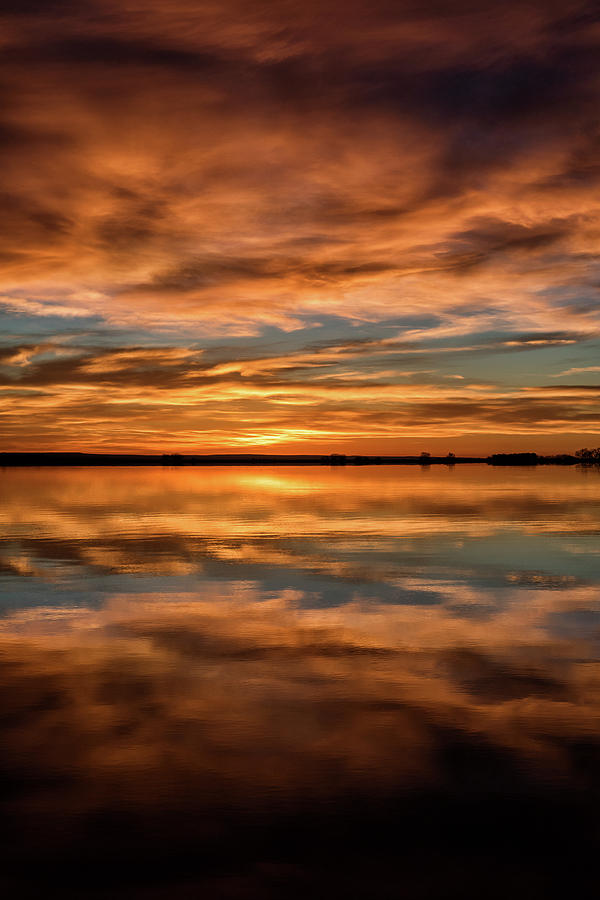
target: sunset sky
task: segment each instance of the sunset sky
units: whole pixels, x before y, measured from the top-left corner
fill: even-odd
[[[90,0],[0,0],[0,212],[0,449],[189,452],[267,452],[480,453],[495,450],[571,451],[600,443],[600,17],[595,3],[564,0]]]

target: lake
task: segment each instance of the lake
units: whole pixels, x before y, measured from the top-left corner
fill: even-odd
[[[9,469],[0,471],[0,781],[4,826],[0,882],[13,898],[57,891],[64,897],[202,898],[466,898],[547,897],[559,890],[576,896],[595,872],[600,832],[600,471],[576,467],[499,468],[463,464],[455,467],[79,468]]]

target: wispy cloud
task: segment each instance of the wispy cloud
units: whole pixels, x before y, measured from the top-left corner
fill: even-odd
[[[581,374],[582,373],[600,373],[600,366],[584,366],[582,367],[572,367],[554,375],[553,377],[558,377]]]

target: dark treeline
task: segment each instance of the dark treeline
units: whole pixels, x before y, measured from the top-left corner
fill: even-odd
[[[516,453],[501,453],[483,457],[454,456],[451,452],[445,456],[433,456],[425,452],[417,456],[351,455],[333,453],[324,455],[296,454],[127,454],[68,452],[0,452],[0,467],[55,466],[205,466],[224,465],[240,466],[257,465],[327,465],[331,466],[358,465],[418,465],[422,466],[484,463],[495,466],[578,465],[600,465],[600,447],[590,451],[586,448],[573,454],[541,455],[532,452]]]
[[[588,465],[600,465],[600,448],[592,449],[585,448],[575,452],[575,455],[563,454],[540,456],[533,452],[502,454],[493,454],[485,461],[492,465]]]

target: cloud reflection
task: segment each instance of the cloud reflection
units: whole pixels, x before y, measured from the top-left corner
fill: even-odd
[[[203,468],[10,470],[1,478],[4,503],[0,513],[0,577],[4,577],[6,599],[15,603],[34,590],[37,604],[70,594],[72,602],[89,602],[90,589],[98,601],[117,592],[140,592],[135,579],[146,575],[152,590],[195,591],[200,579],[253,582],[269,593],[286,587],[302,590],[312,603],[338,604],[356,596],[385,597],[390,603],[464,603],[474,581],[494,607],[519,586],[554,589],[593,587],[599,582],[593,558],[595,536],[600,528],[600,512],[593,488],[597,475],[574,469],[541,469],[511,473],[511,491],[507,491],[505,474],[484,466],[462,467],[459,474],[443,466],[424,471],[386,466],[340,470],[325,468]]]
[[[0,881],[15,896],[38,895],[57,885],[62,896],[186,898],[204,895],[235,900],[326,895],[332,898],[444,897],[459,884],[461,897],[548,897],[556,880],[576,885],[597,857],[597,811],[600,740],[600,611],[597,564],[597,473],[570,469],[504,472],[483,466],[432,469],[210,468],[8,470],[1,476],[0,579],[6,611],[0,622],[0,786],[7,837],[0,848]]]
[[[474,863],[472,810],[489,831],[484,843],[503,877],[497,846],[506,812],[502,792],[510,791],[512,809],[523,811],[527,821],[548,802],[570,814],[581,803],[585,814],[577,823],[556,821],[554,836],[542,821],[523,870],[536,869],[536,846],[561,840],[569,857],[569,828],[589,843],[582,791],[597,790],[600,688],[600,667],[585,657],[586,641],[553,638],[545,629],[549,608],[543,603],[519,605],[485,625],[458,619],[444,611],[355,604],[331,611],[301,611],[293,594],[262,602],[247,592],[234,600],[225,588],[219,596],[115,599],[101,611],[47,609],[12,614],[1,625],[0,649],[3,714],[0,759],[4,784],[12,784],[9,806],[9,873],[27,858],[37,867],[21,877],[31,886],[59,866],[75,866],[79,851],[92,865],[108,854],[100,884],[120,896],[122,875],[142,890],[148,878],[160,878],[161,866],[171,865],[171,887],[178,897],[177,870],[182,865],[190,887],[226,892],[230,878],[239,878],[239,896],[254,896],[271,889],[273,867],[295,897],[294,872],[309,886],[324,878],[333,896],[344,896],[356,866],[334,839],[325,859],[332,870],[326,877],[318,845],[330,827],[336,831],[344,819],[346,840],[363,861],[356,877],[370,879],[373,897],[404,884],[415,890],[433,877],[409,861],[414,840],[426,840],[430,851],[440,855],[440,880],[449,870],[456,843],[423,828],[432,809],[464,832],[459,858]],[[146,866],[156,854],[158,876],[138,869],[142,855]],[[389,828],[408,842],[392,854]],[[391,875],[390,860],[406,858],[406,866]],[[365,829],[380,827],[376,848]],[[375,861],[381,854],[383,870],[376,875]],[[524,823],[516,822],[513,834],[520,837]],[[309,810],[312,836],[305,831]]]

